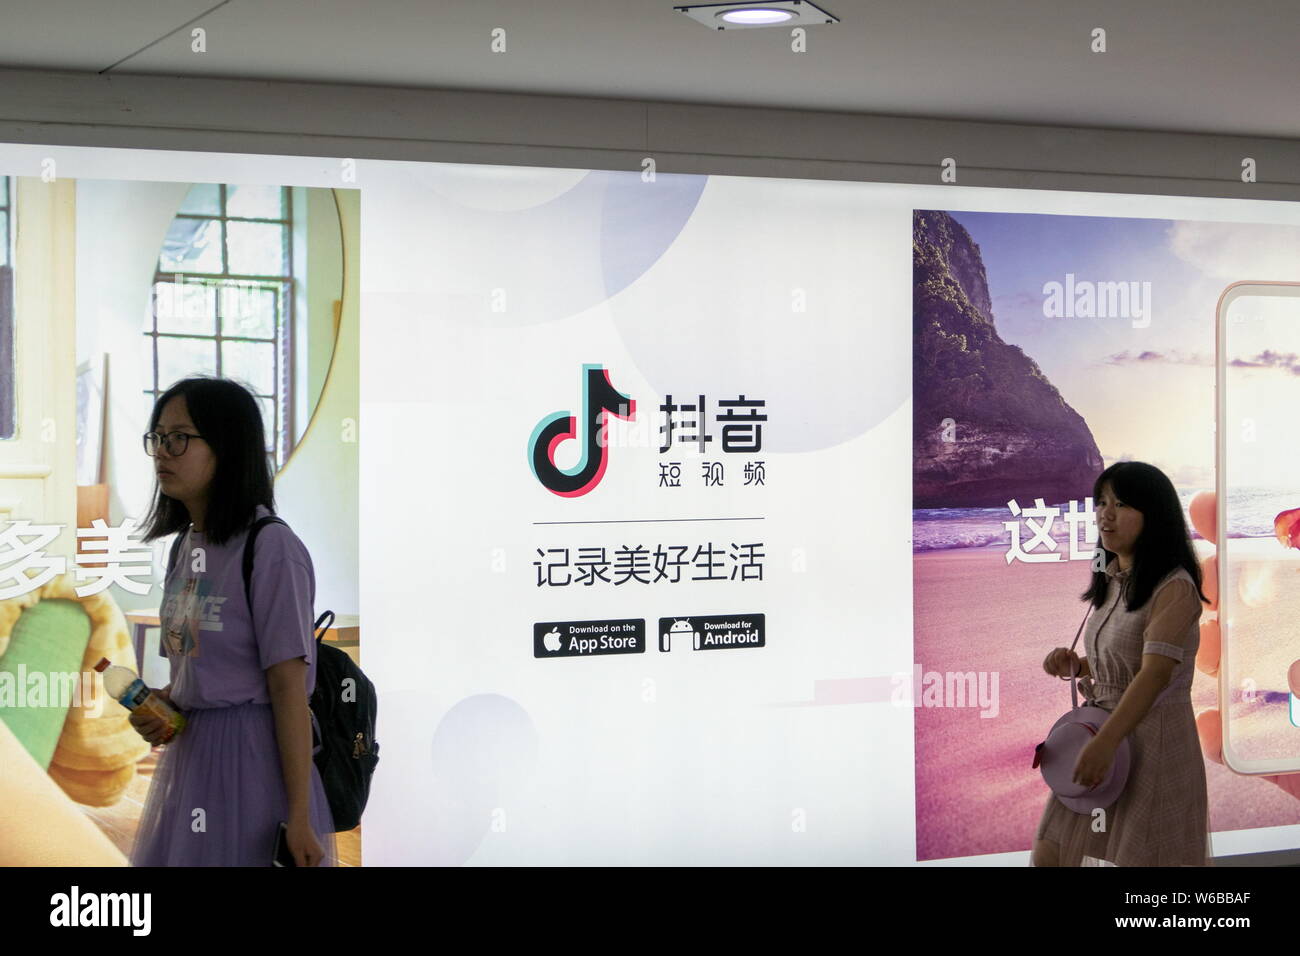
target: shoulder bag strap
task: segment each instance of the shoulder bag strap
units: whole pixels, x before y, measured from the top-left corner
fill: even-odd
[[[1069,649],[1073,652],[1087,620],[1091,613],[1093,606],[1090,601],[1083,619]],[[1077,674],[1070,677],[1072,700],[1072,709],[1078,709]]]

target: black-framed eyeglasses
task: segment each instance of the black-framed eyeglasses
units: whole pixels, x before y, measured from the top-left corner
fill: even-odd
[[[193,438],[204,438],[200,435],[176,431],[165,436],[165,445],[168,455],[175,457],[183,456],[188,448],[189,440]],[[145,453],[150,456],[156,456],[159,444],[164,441],[163,437],[153,432],[143,434],[143,441]]]

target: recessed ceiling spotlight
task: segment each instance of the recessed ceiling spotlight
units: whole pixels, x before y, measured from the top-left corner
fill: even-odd
[[[773,0],[773,2],[719,3],[679,6],[673,7],[696,21],[716,30],[757,28],[790,25],[797,26],[838,23],[840,19],[807,0]]]

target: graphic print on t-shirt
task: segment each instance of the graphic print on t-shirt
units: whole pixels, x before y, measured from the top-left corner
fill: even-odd
[[[219,614],[227,597],[212,595],[212,581],[202,577],[187,578],[181,590],[169,598],[160,619],[166,622],[164,637],[169,654],[196,657],[200,656],[199,631],[223,631],[223,625]]]

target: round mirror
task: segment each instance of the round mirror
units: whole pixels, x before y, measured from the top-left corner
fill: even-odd
[[[314,414],[332,362],[338,334],[344,284],[344,247],[338,203],[333,189],[322,188],[198,183],[190,186],[168,228],[159,254],[153,289],[152,380],[144,390],[149,405],[176,380],[205,373],[235,379],[248,386],[262,405],[267,454],[277,475],[302,438]]]

